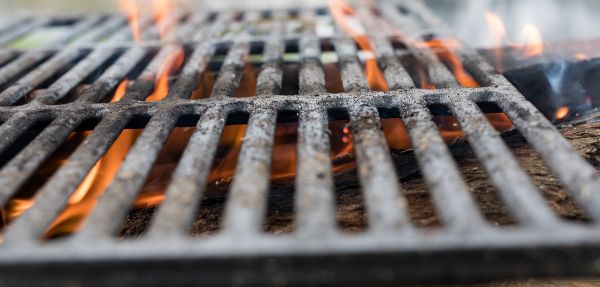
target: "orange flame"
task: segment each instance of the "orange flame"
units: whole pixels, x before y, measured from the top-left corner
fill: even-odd
[[[126,91],[128,84],[129,81],[126,79],[120,83],[115,92],[111,101],[111,102],[115,102],[118,101],[124,97],[126,93]]]
[[[434,90],[436,89],[436,86],[429,81],[428,78],[427,73],[425,69],[426,68],[421,65],[418,65],[417,69],[419,69],[417,71],[419,79],[419,86],[421,89]]]
[[[523,48],[523,55],[527,57],[531,57],[541,55],[544,51],[543,39],[539,31],[535,26],[531,24],[527,24],[524,28],[522,32],[526,44]]]
[[[575,59],[581,61],[588,60],[591,58],[585,53],[576,53],[574,56]]]
[[[389,90],[388,85],[378,65],[374,49],[370,40],[366,34],[366,30],[362,24],[358,20],[357,15],[351,6],[348,5],[345,0],[329,0],[330,10],[336,22],[341,29],[351,37],[353,38],[365,56],[365,71],[368,82],[372,90],[385,91]]]
[[[170,15],[173,10],[171,0],[152,0],[153,19],[156,23],[160,23],[164,21]],[[162,39],[170,28],[169,26],[158,25],[160,37]]]
[[[498,71],[502,72],[503,51],[502,47],[507,46],[520,51],[521,52],[521,56],[526,58],[538,56],[544,54],[544,41],[538,28],[532,24],[525,25],[521,33],[521,37],[524,44],[514,44],[509,41],[504,23],[498,15],[491,12],[485,12],[485,18],[491,34],[494,36],[494,42],[495,64]]]
[[[169,79],[172,74],[176,71],[180,69],[183,64],[185,58],[185,54],[184,50],[180,46],[176,50],[168,55],[167,56],[161,65],[158,72],[157,71],[156,82],[154,91],[147,99],[147,101],[157,101],[161,100],[167,96],[169,88]]]
[[[141,39],[141,34],[140,30],[139,19],[140,13],[138,5],[137,0],[117,0],[118,5],[119,7],[127,17],[128,19],[132,35],[135,42],[139,42]]]
[[[486,12],[484,15],[488,26],[490,30],[490,34],[494,37],[494,47],[496,47],[494,51],[496,60],[496,66],[499,71],[502,71],[502,62],[503,58],[502,53],[502,46],[504,46],[504,42],[506,38],[507,34],[505,26],[503,20],[497,14],[490,12]]]
[[[453,39],[433,39],[423,44],[433,50],[436,54],[442,61],[446,61],[448,65],[454,74],[457,80],[462,86],[475,88],[480,86],[474,78],[466,71],[464,67],[458,51],[461,46],[457,40]],[[430,85],[424,85],[428,87]]]
[[[562,120],[566,118],[569,114],[570,110],[567,106],[562,106],[557,110],[555,114],[555,118],[558,120]]]

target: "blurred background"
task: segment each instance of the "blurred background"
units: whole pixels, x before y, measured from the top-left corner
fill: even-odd
[[[455,30],[459,37],[472,46],[479,48],[490,47],[498,45],[490,35],[484,16],[485,11],[491,11],[499,15],[504,21],[507,32],[507,38],[518,43],[522,29],[526,24],[533,24],[539,29],[545,42],[552,42],[576,39],[583,39],[600,38],[600,17],[596,17],[600,11],[600,1],[595,0],[447,0],[423,0]],[[17,15],[30,14],[107,12],[119,10],[115,0],[0,0],[0,21],[7,21]],[[237,0],[172,0],[180,6],[191,7],[195,9],[223,9],[234,4],[236,8],[252,8],[256,9],[288,6],[327,5],[327,0],[251,0],[247,1]],[[137,0],[142,2],[147,0]]]

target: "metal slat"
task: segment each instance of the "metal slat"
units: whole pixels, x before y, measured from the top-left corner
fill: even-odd
[[[72,132],[77,128],[82,121],[84,117],[77,115],[71,116],[64,116],[56,120],[51,124],[24,149],[3,167],[0,171],[0,186],[2,186],[0,193],[0,203],[4,206],[11,196],[15,194],[27,181],[44,162],[61,146]]]
[[[401,188],[389,153],[389,149],[381,128],[380,120],[376,109],[356,103],[350,112],[351,120],[350,124],[357,160],[359,176],[364,193],[369,223],[369,228],[376,232],[383,232],[392,230],[411,229],[412,224],[407,211],[407,204],[405,200],[400,194]],[[338,55],[344,89],[350,93],[367,93],[370,89],[358,57],[355,42],[345,37],[336,40],[336,51]]]
[[[51,85],[40,95],[33,99],[34,102],[45,104],[53,104],[57,102],[69,93],[74,88],[109,59],[117,53],[119,49],[101,49],[93,52],[81,61]]]
[[[3,152],[12,145],[28,130],[37,122],[40,120],[48,118],[48,116],[37,112],[37,116],[30,113],[17,113],[0,126],[0,152]]]
[[[9,106],[16,103],[25,96],[32,91],[38,86],[60,71],[65,66],[81,56],[81,53],[73,49],[69,49],[59,53],[36,69],[26,75],[0,94],[0,106]],[[70,30],[69,39],[74,37],[86,29],[88,29],[98,22],[101,17],[90,17],[89,19],[83,20],[72,29]],[[21,57],[29,57],[29,54],[34,52],[29,52],[26,54]],[[24,68],[18,68],[19,73]]]
[[[18,57],[18,53],[16,51],[12,50],[0,50],[0,66],[1,66],[7,63],[12,60],[14,60],[15,57]]]
[[[327,112],[320,107],[309,107],[299,112],[299,122],[297,152],[298,163],[295,184],[296,232],[300,237],[312,236],[319,237],[334,233],[336,229],[334,187],[330,154],[330,144]],[[299,73],[299,92],[303,97],[316,96],[326,93],[324,72],[321,66],[320,58],[321,50],[318,38],[314,36],[313,31],[307,29],[303,33],[299,43],[301,56],[301,65]],[[313,20],[314,15],[306,12],[304,16],[307,21]]]
[[[129,209],[143,185],[161,150],[175,126],[180,114],[180,111],[168,110],[154,115],[140,137],[136,142],[127,156],[113,181],[106,191],[100,198],[97,207],[91,215],[87,224],[79,235],[83,238],[98,237],[109,237],[116,233],[123,220],[114,220],[125,218]],[[156,73],[156,63],[163,62],[165,57],[173,53],[178,46],[164,48],[148,67],[146,71],[148,75]],[[182,91],[188,88],[188,83],[184,80],[176,82],[176,87],[172,91],[191,93],[192,90]],[[200,58],[195,57],[189,61],[184,70],[189,71],[190,67],[195,68]],[[142,99],[143,92],[139,92],[139,96],[132,96],[137,99]],[[149,76],[141,76],[146,79]]]
[[[215,83],[210,97],[215,98],[234,97],[238,86],[239,86],[242,76],[242,72],[245,64],[245,60],[249,52],[249,46],[247,40],[242,39],[235,42],[230,49],[219,72],[217,79]]]
[[[404,67],[400,63],[394,52],[394,50],[386,36],[382,33],[371,33],[369,35],[375,48],[375,52],[378,58],[378,62],[382,69],[390,90],[403,90],[415,88],[415,86],[410,76]],[[376,18],[369,9],[364,8],[359,10],[359,14],[365,25],[365,28],[370,31],[376,31],[383,30],[380,23],[376,23],[381,20]]]
[[[480,231],[485,223],[478,208],[462,178],[446,144],[440,136],[438,129],[434,122],[423,98],[416,99],[400,99],[395,101],[399,105],[403,120],[409,132],[413,149],[431,193],[436,207],[444,224],[448,227],[463,231],[468,230]],[[416,88],[408,73],[395,56],[392,48],[387,39],[376,32],[373,36],[374,45],[386,79],[391,90],[400,90]],[[374,31],[383,28],[375,23],[376,19],[367,8],[359,11],[362,19],[364,19],[368,30]]]
[[[122,163],[120,168],[107,189],[99,198],[96,206],[88,219],[86,224],[79,234],[82,238],[104,238],[113,236],[118,230],[129,211],[139,191],[142,187],[148,176],[160,152],[172,131],[180,115],[180,111],[164,111],[152,118],[132,147]]]
[[[202,195],[212,160],[214,155],[209,156],[210,162],[203,162],[191,155],[186,155],[188,150],[196,150],[196,148],[188,147],[174,175],[175,181],[180,181],[176,178],[185,177],[179,166],[187,166],[192,165],[201,168],[196,173],[203,178],[195,181],[195,184],[182,187],[174,183],[167,191],[165,202],[160,206],[155,221],[150,230],[150,236],[156,236],[168,229],[167,234],[172,233],[180,235],[186,232],[185,227],[189,223]],[[222,97],[233,96],[241,80],[241,69],[248,51],[248,45],[244,39],[235,44],[228,54],[213,89],[211,97]],[[198,49],[199,53],[192,56],[189,70],[185,71],[182,78],[181,87],[187,89],[186,95],[191,93],[198,83],[200,71],[193,68],[200,66],[205,67],[208,60],[206,53],[207,46],[202,45]],[[213,143],[214,139],[208,140],[200,135],[208,130],[222,132],[224,118],[215,122],[214,119],[199,123],[198,130],[190,141],[189,145],[198,144],[198,141],[209,141],[210,145],[206,150],[198,150],[203,154],[211,150],[216,151],[219,137],[211,133],[217,141]],[[174,204],[181,204],[182,199],[190,198],[196,199],[185,205],[186,209],[181,215],[174,215],[178,207]],[[223,116],[223,110],[215,110],[207,114],[213,116],[217,113],[219,117]],[[167,227],[166,219],[178,221],[171,227]],[[184,189],[182,193],[173,194],[176,186]],[[229,21],[231,14],[222,15],[221,20]],[[206,33],[217,33],[217,30],[210,30]],[[221,91],[215,91],[218,84]],[[191,192],[200,193],[192,196]],[[237,79],[233,81],[226,80],[232,78]],[[182,96],[173,95],[172,98]],[[174,91],[178,90],[177,86]]]
[[[94,44],[99,41],[104,37],[120,28],[127,24],[126,19],[120,15],[115,15],[117,16],[112,16],[98,24],[95,28],[75,39],[73,44],[76,45],[90,44]]]
[[[485,223],[478,208],[462,178],[446,144],[441,137],[437,128],[425,103],[421,98],[414,100],[400,100],[399,103],[403,120],[409,132],[413,149],[419,163],[419,166],[428,185],[434,201],[436,209],[439,213],[443,223],[448,227],[460,230],[471,230],[480,232]]]
[[[499,134],[492,126],[474,102],[460,93],[451,92],[446,95],[448,100],[447,104],[457,119],[463,131],[466,135],[476,156],[485,168],[508,207],[521,223],[539,227],[548,227],[559,223],[558,219],[545,203],[542,196],[521,169],[508,148],[501,139]],[[408,45],[408,49],[420,62],[427,67],[427,72],[432,83],[439,88],[460,88],[455,78],[433,53],[425,47],[413,45]],[[385,14],[388,19],[402,19],[395,7],[387,7]],[[406,21],[394,20],[408,28],[416,26]]]
[[[354,148],[357,160],[359,177],[363,188],[369,223],[369,228],[377,232],[389,232],[393,230],[410,229],[412,224],[407,211],[407,204],[404,198],[400,196],[401,187],[398,181],[386,141],[381,129],[380,121],[376,108],[364,106],[357,106],[350,112],[351,120],[350,125],[354,144]]]
[[[357,51],[355,42],[352,39],[345,37],[335,40],[336,52],[338,55],[342,81],[345,91],[351,93],[365,93],[370,91],[369,85],[366,78],[361,64],[357,56]]]
[[[261,232],[266,211],[267,193],[269,188],[275,131],[277,116],[277,110],[260,108],[253,110],[249,120],[248,126],[237,164],[234,179],[227,204],[224,223],[225,231],[233,235],[249,234],[257,234]],[[281,67],[284,48],[281,37],[282,31],[281,23],[277,23],[278,27],[272,30],[272,35],[263,52],[264,63],[260,74],[257,80],[257,96],[274,95],[280,93],[281,89],[283,73]]]
[[[94,103],[107,100],[112,94],[119,84],[127,75],[144,57],[148,53],[148,49],[143,47],[133,47],[122,54],[117,61],[102,74],[97,81],[96,81],[89,87],[83,90],[75,101],[81,103]]]
[[[156,81],[159,74],[164,67],[164,63],[168,58],[181,52],[181,47],[178,45],[170,44],[161,48],[158,53],[145,68],[141,75],[136,80],[127,90],[122,100],[125,101],[144,101],[149,96],[150,96],[155,87]]]
[[[56,74],[62,68],[76,60],[82,54],[77,51],[70,51],[68,52],[60,53],[44,63],[36,69],[26,75],[0,94],[0,106],[9,106],[15,104],[38,86],[48,79]]]
[[[188,99],[199,84],[199,79],[201,75],[206,69],[211,58],[215,51],[212,41],[201,41],[195,48],[193,52],[178,78],[177,83],[169,92],[167,99]],[[220,32],[233,17],[230,13],[224,13],[219,16],[208,28],[204,29],[199,33],[193,34],[203,36],[203,38],[212,39]]]
[[[257,79],[257,90],[256,94],[259,96],[264,95],[275,95],[281,93],[283,78],[282,64],[283,60],[283,55],[285,48],[284,42],[282,38],[284,32],[283,29],[283,23],[280,21],[276,21],[271,34],[265,45],[263,55],[263,61],[262,70]]]
[[[321,52],[320,39],[315,35],[314,26],[307,25],[303,30],[299,43],[300,55],[301,59],[299,75],[299,94],[305,96],[313,95],[314,96],[323,94],[327,92],[325,86],[325,76],[321,62]],[[313,11],[307,11],[302,15],[305,22],[315,22],[315,17]]]
[[[49,23],[50,20],[46,18],[28,19],[26,23],[23,23],[10,30],[0,34],[0,47],[5,46],[13,42],[19,38],[32,31],[36,29]]]
[[[220,136],[224,127],[226,115],[222,108],[215,108],[204,113],[197,125],[196,130],[192,136],[185,150],[175,171],[162,203],[158,208],[149,229],[148,237],[182,236],[188,234],[193,220],[196,209],[199,205],[205,189],[206,183],[218,145]]]
[[[300,116],[298,140],[298,164],[295,188],[296,194],[295,206],[296,210],[296,219],[295,223],[297,232],[300,236],[322,236],[333,233],[336,229],[334,191],[334,187],[330,154],[330,145],[327,115],[323,109],[314,109],[300,111]]]
[[[249,31],[242,29],[239,32],[235,33],[233,43],[222,65],[212,91],[210,98],[217,99],[229,97],[234,97],[241,80],[243,71],[249,52]],[[258,18],[259,14],[256,12],[249,12],[244,15],[244,20],[240,24],[245,26],[250,24]]]
[[[266,211],[266,196],[268,191],[270,179],[272,151],[274,142],[275,126],[277,118],[277,111],[269,109],[257,109],[251,114],[237,164],[234,179],[227,203],[224,224],[225,231],[233,235],[250,235],[260,233]]]
[[[41,62],[51,56],[54,53],[50,51],[38,51],[34,52],[27,52],[5,66],[0,69],[0,88],[6,85],[17,76],[26,72],[30,69],[35,65]]]
[[[4,245],[31,244],[38,240],[48,226],[66,205],[70,197],[96,163],[106,152],[121,132],[129,120],[130,114],[116,112],[106,116],[96,127],[93,132],[73,153],[66,162],[35,195],[34,200],[36,204],[15,220],[6,230]]]
[[[578,154],[574,150],[561,134],[556,129],[534,106],[519,95],[510,95],[499,94],[498,103],[521,133],[540,155],[544,161],[548,164],[570,193],[592,218],[596,221],[600,221],[600,197],[597,193],[600,188],[600,176],[596,170]]]
[[[16,16],[18,17],[10,16],[8,17],[4,17],[4,19],[0,20],[0,37],[3,37],[3,34],[8,32],[14,29],[24,25],[27,25],[32,19],[28,17]]]

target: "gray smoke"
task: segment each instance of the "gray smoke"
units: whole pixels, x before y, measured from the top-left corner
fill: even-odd
[[[528,23],[537,26],[546,42],[554,42],[600,38],[600,18],[598,14],[600,10],[600,1],[596,0],[426,0],[427,4],[457,32],[459,37],[474,47],[481,48],[487,48],[492,47],[496,44],[491,37],[483,15],[487,10],[496,13],[504,20],[509,39],[518,43],[523,27]]]

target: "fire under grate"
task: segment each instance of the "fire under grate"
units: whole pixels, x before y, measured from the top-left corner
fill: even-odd
[[[468,47],[460,50],[466,69],[482,87],[462,87],[447,66],[430,49],[403,42],[404,51],[426,66],[427,77],[438,90],[419,89],[399,59],[398,51],[385,33],[370,33],[389,91],[370,91],[356,43],[339,31],[320,27],[317,19],[330,18],[326,9],[301,9],[297,10],[175,14],[157,26],[141,19],[143,43],[130,43],[131,33],[123,16],[92,16],[53,18],[28,18],[0,27],[0,44],[6,46],[33,30],[43,26],[68,26],[67,33],[38,49],[3,48],[0,52],[0,151],[12,149],[27,132],[45,122],[42,132],[24,145],[0,170],[0,201],[4,206],[34,176],[36,171],[76,130],[94,130],[35,194],[35,204],[5,228],[0,249],[0,281],[6,285],[82,283],[99,286],[184,284],[271,284],[275,285],[471,281],[527,276],[587,276],[599,274],[600,236],[595,223],[600,217],[600,179],[596,170],[575,152],[555,127],[505,79]],[[591,223],[567,222],[553,213],[479,106],[491,103],[505,113],[591,218]],[[411,222],[381,126],[380,109],[396,110],[407,127],[420,168],[443,226],[434,230],[420,231]],[[430,110],[431,105],[447,105],[518,225],[497,228],[485,220],[460,174]],[[348,114],[369,228],[359,234],[344,234],[336,228],[334,193],[328,120]],[[235,173],[226,202],[222,231],[200,239],[189,236],[189,230],[203,195],[221,133],[226,126],[239,120],[245,112],[249,118]],[[143,131],[130,149],[115,176],[81,229],[72,235],[52,240],[41,239],[49,226],[67,204],[71,196],[125,128],[143,127]],[[263,232],[276,123],[287,117],[298,118],[297,165],[294,200],[295,230],[287,234],[275,235]],[[171,132],[179,126],[196,126],[147,231],[137,239],[121,240],[115,237]],[[444,27],[419,1],[381,2],[377,12],[363,6],[356,10],[369,31],[389,31],[380,18],[405,32],[436,31],[435,37],[443,36]],[[155,89],[155,80],[164,61],[183,44],[186,61],[178,75],[173,77],[167,98],[159,101],[144,101]],[[333,45],[345,92],[328,93],[321,61],[324,40]],[[256,82],[256,97],[234,97],[253,48],[261,53],[261,70]],[[282,63],[288,49],[298,50],[298,89],[282,96]],[[221,53],[222,60],[209,98],[189,99],[200,84],[201,75]],[[161,24],[174,21],[181,22],[172,44],[161,45],[157,40]],[[108,102],[125,77],[136,76],[121,101]],[[257,23],[267,18],[273,23],[264,32]],[[290,18],[301,23],[289,28]],[[70,95],[81,85],[76,97]]]

